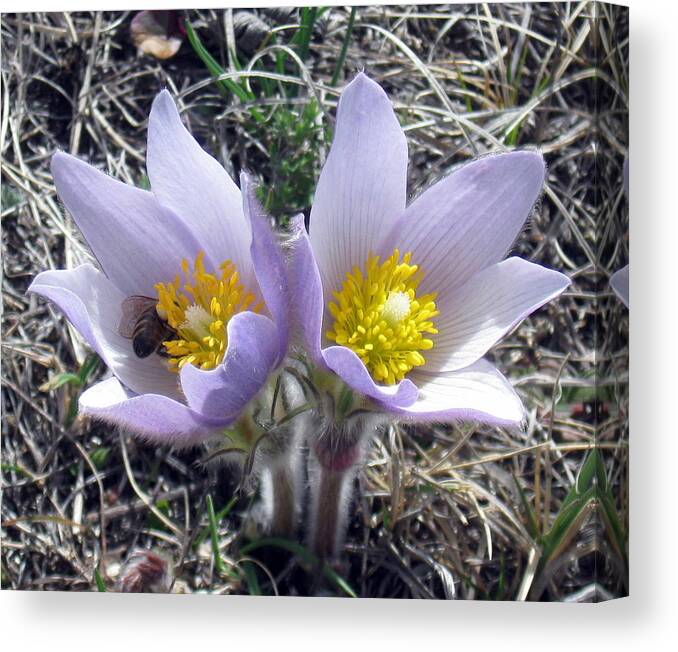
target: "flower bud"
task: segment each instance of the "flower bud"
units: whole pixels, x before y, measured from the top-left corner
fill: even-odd
[[[117,584],[117,591],[124,593],[169,593],[173,578],[173,570],[169,561],[163,556],[150,550],[136,550],[126,561],[120,573]]]

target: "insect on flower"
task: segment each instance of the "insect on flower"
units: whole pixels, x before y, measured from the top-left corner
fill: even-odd
[[[118,328],[119,335],[132,340],[133,349],[136,356],[143,359],[154,353],[165,356],[169,355],[164,346],[164,342],[174,335],[175,331],[161,318],[157,308],[157,299],[136,295],[125,299],[121,304],[122,316]]]
[[[287,348],[287,293],[283,257],[246,174],[240,176],[240,190],[219,163],[202,149],[184,127],[171,95],[165,90],[155,98],[149,120],[147,169],[152,191],[138,189],[115,180],[73,156],[57,152],[51,162],[57,192],[88,243],[101,269],[87,263],[75,269],[42,272],[28,288],[55,303],[114,374],[86,391],[80,397],[80,412],[127,428],[154,442],[188,446],[208,438],[238,420],[284,358]]]

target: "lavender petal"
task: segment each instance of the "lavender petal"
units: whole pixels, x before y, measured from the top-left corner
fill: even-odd
[[[251,255],[258,284],[267,307],[277,328],[279,345],[278,361],[283,359],[287,351],[289,333],[288,320],[290,300],[287,282],[287,274],[281,248],[276,241],[267,218],[255,196],[253,184],[245,173],[241,173],[241,185],[244,213],[251,225],[252,232]]]
[[[484,359],[480,359],[472,365],[460,370],[435,374],[427,374],[418,370],[410,374],[419,387],[419,397],[413,405],[405,407],[387,406],[390,412],[406,420],[417,422],[461,422],[472,421],[497,426],[517,426],[524,421],[525,413],[521,400],[505,377],[492,365]]]
[[[292,220],[293,237],[291,241],[291,258],[289,266],[289,285],[291,298],[292,314],[291,325],[293,332],[297,332],[301,340],[301,345],[305,348],[313,363],[325,369],[321,349],[324,300],[320,274],[307,232],[305,228],[303,216],[298,216]]]
[[[403,407],[411,405],[416,401],[418,393],[417,387],[409,379],[405,379],[394,385],[380,385],[375,383],[367,369],[356,353],[347,347],[339,346],[333,346],[323,350],[323,357],[327,366],[339,376],[348,385],[360,394],[374,399],[389,407]]]
[[[422,292],[438,291],[439,298],[445,298],[436,285],[439,278],[449,277],[445,291],[452,291],[483,269],[502,260],[523,226],[542,189],[545,167],[542,156],[535,152],[521,151],[484,157],[464,165],[426,191],[409,206],[384,240],[380,248],[382,255],[390,255],[396,246],[403,252],[412,252],[412,263],[419,265],[424,276],[420,287]]]
[[[79,410],[81,414],[131,430],[140,437],[154,444],[187,447],[193,446],[212,437],[227,425],[228,421],[208,419],[180,403],[165,396],[153,394],[136,395],[128,390],[115,378],[110,378],[95,385],[84,392],[79,399]]]
[[[330,152],[319,179],[310,218],[310,237],[321,274],[326,302],[331,296],[332,291],[337,289],[354,266],[363,267],[370,252],[375,253],[384,233],[405,208],[407,175],[407,142],[393,110],[393,106],[382,88],[360,72],[343,91],[338,104],[336,130]]]
[[[154,283],[171,281],[179,270],[182,258],[193,259],[200,249],[199,243],[184,222],[169,210],[161,206],[151,193],[117,181],[80,160],[65,153],[56,153],[52,159],[51,168],[58,194],[83,234],[105,274],[126,296],[135,295],[154,296]]]
[[[183,125],[175,104],[169,92],[164,90],[155,98],[149,120],[147,158],[147,166],[152,192],[164,206],[168,207],[190,225],[207,254],[217,265],[227,259],[235,264],[241,279],[249,290],[255,290],[256,286],[250,258],[250,227],[243,214],[241,194],[235,183],[221,165],[201,147]]]
[[[247,311],[235,315],[227,324],[228,346],[224,359],[219,366],[211,370],[202,370],[192,365],[185,365],[180,372],[181,385],[189,407],[198,413],[208,418],[234,420],[251,399],[253,399],[266,382],[270,373],[278,361],[279,347],[276,327],[271,320],[262,315]]]
[[[513,257],[480,271],[462,286],[449,293],[442,293],[444,298],[436,303],[440,313],[434,320],[439,333],[432,337],[436,346],[425,354],[426,363],[421,369],[427,372],[443,370],[450,371],[466,367],[482,357],[488,350],[527,316],[562,293],[570,284],[570,280],[562,274],[516,257]],[[442,286],[448,281],[446,277],[437,279]]]

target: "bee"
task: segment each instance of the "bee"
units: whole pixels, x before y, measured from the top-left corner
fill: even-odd
[[[158,315],[156,308],[157,300],[142,295],[133,295],[125,299],[122,303],[122,315],[118,328],[118,332],[121,336],[132,340],[133,351],[138,358],[145,358],[154,353],[161,355],[167,355],[163,346],[163,342],[171,338],[176,332]]]

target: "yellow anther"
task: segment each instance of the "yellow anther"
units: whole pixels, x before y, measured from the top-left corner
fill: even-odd
[[[206,272],[204,264],[204,253],[200,251],[192,267],[185,258],[181,264],[183,283],[178,273],[172,282],[155,284],[158,297],[157,311],[176,333],[176,338],[163,343],[168,354],[170,369],[177,372],[186,364],[193,364],[203,369],[212,369],[222,361],[228,345],[226,325],[234,315],[245,310],[261,312],[261,304],[253,305],[256,297],[240,283],[237,270],[231,261],[224,261],[219,267],[219,273],[213,274]]]
[[[327,307],[334,320],[331,330],[326,333],[327,338],[341,345],[350,347],[361,359],[377,383],[394,384],[403,379],[412,368],[425,364],[425,358],[420,352],[433,348],[433,341],[424,336],[438,333],[430,319],[438,315],[435,302],[436,294],[432,293],[417,297],[417,288],[423,277],[417,265],[410,265],[411,253],[406,253],[401,260],[400,253],[397,248],[390,257],[382,263],[379,256],[369,255],[363,270],[354,267],[352,272],[347,274],[339,291],[333,293],[334,301]]]

